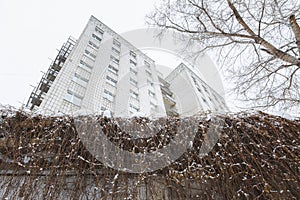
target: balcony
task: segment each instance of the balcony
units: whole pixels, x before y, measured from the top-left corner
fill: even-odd
[[[50,87],[47,83],[42,83],[40,87],[40,90],[45,93],[47,93],[49,91]]]
[[[53,82],[55,80],[56,76],[54,74],[50,73],[47,75],[47,79]]]
[[[173,98],[168,95],[163,95],[164,102],[168,104],[170,106],[175,106],[176,104],[176,102]]]
[[[161,86],[164,86],[168,88],[169,86],[170,88],[170,83],[169,83],[165,80],[162,78],[161,77],[163,76],[158,76],[159,81],[161,84]]]
[[[66,61],[66,57],[62,55],[59,55],[58,60],[64,63]]]
[[[56,64],[53,64],[52,69],[56,71],[60,71],[62,67]]]
[[[40,106],[40,105],[42,101],[40,98],[36,97],[32,97],[31,103],[36,106]]]
[[[171,110],[167,110],[167,115],[173,117],[178,117],[179,115],[179,114],[176,110],[170,109]]]
[[[164,86],[159,87],[161,88],[162,92],[163,93],[167,95],[172,96],[173,94],[170,90],[170,89]]]

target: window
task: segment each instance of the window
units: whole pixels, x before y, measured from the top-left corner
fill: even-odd
[[[64,99],[69,102],[74,104],[75,105],[80,106],[81,104],[81,102],[82,100],[84,98],[79,95],[74,93],[73,91],[69,90],[68,90],[66,95]]]
[[[151,86],[149,83],[148,88],[150,91],[155,91],[153,84]]]
[[[219,103],[219,99],[217,97],[214,93],[212,93],[214,97],[214,99],[217,100],[215,101]]]
[[[138,112],[139,110],[139,108],[131,104],[129,104],[129,111],[135,113],[133,112]]]
[[[156,110],[157,106],[158,105],[153,104],[155,103],[150,102],[150,109],[152,110]]]
[[[108,100],[112,102],[113,100],[114,102],[114,95],[112,93],[105,89],[104,92],[103,97]]]
[[[113,47],[112,48],[112,52],[113,52],[119,55],[120,53],[120,51]]]
[[[85,55],[89,57],[93,60],[95,60],[96,56],[96,55],[92,53],[87,50],[85,50]]]
[[[149,68],[150,68],[150,64],[146,61],[144,61],[145,66]]]
[[[94,34],[92,34],[92,37],[99,42],[101,42],[102,39],[96,35]]]
[[[130,96],[134,98],[134,99],[138,99],[138,93],[132,90],[130,90]]]
[[[137,71],[134,69],[130,67],[130,72],[134,74],[135,75],[137,75]]]
[[[136,59],[136,53],[132,51],[130,51],[130,56],[135,59]]]
[[[130,84],[134,86],[137,86],[138,82],[135,80],[131,78],[130,79]]]
[[[198,87],[199,87],[198,83],[195,77],[193,76],[190,77],[193,79],[194,84]]]
[[[201,86],[204,88],[205,92],[209,94],[208,90],[207,89],[204,85]]]
[[[155,85],[154,84],[151,80],[147,79],[147,84],[151,86]]]
[[[93,67],[85,62],[81,60],[80,59],[79,67],[80,67],[89,72],[91,72]]]
[[[96,26],[95,29],[96,32],[102,35],[104,34],[104,32],[100,27]]]
[[[84,87],[86,87],[88,83],[88,79],[85,78],[76,73],[75,74],[72,80],[78,84]]]
[[[148,95],[151,97],[155,97],[155,93],[149,90],[148,91]]]
[[[106,76],[106,82],[115,87],[116,87],[117,83],[117,81],[109,76]]]
[[[148,70],[146,70],[146,74],[149,76],[152,76],[152,73]]]
[[[121,43],[115,39],[113,41],[113,45],[118,46],[116,47],[121,47]]]
[[[199,93],[200,92],[202,95],[202,92],[200,88],[198,87],[196,87]]]
[[[114,56],[110,56],[111,61],[112,61],[117,64],[119,64],[119,59],[115,58]]]
[[[197,81],[195,77],[193,76],[191,76],[195,84],[197,84]]]
[[[130,59],[130,64],[135,67],[137,64],[137,63]]]
[[[98,50],[99,48],[99,46],[98,46],[92,42],[90,40],[89,42],[89,46],[90,46],[95,49]]]
[[[112,72],[113,74],[117,75],[118,71],[119,70],[111,65],[108,66],[108,71]]]

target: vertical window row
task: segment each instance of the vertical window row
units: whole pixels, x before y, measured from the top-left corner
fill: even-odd
[[[137,57],[136,53],[131,50],[130,49],[129,55],[129,59],[130,69],[131,77],[132,79],[136,79],[137,73],[137,67],[136,69],[137,63]]]
[[[113,104],[115,100],[115,93],[116,89],[113,88],[117,87],[118,80],[118,76],[119,68],[118,70],[120,60],[119,59],[121,51],[121,43],[119,42],[115,39],[113,39],[113,43],[111,48],[110,63],[107,68],[106,78],[105,79],[103,95],[102,108],[106,109],[111,110]]]
[[[84,50],[83,57],[79,62],[78,66],[79,70],[75,73],[72,79],[73,82],[85,88],[87,87],[89,81],[90,73],[91,73],[93,68],[93,64],[88,64],[95,61],[97,52],[98,49],[103,36],[104,32],[100,27],[96,26],[94,31],[91,35],[91,37],[88,42],[86,49]],[[64,99],[69,102],[75,105],[80,106],[83,96],[78,95],[73,89],[68,89],[66,95]],[[81,73],[80,72],[82,69],[87,72],[85,72],[85,74],[82,70]]]
[[[111,62],[112,60],[115,64],[119,65],[120,54],[121,52],[121,43],[115,39],[113,39],[113,43],[111,49],[111,58],[110,56]]]
[[[92,58],[93,61],[95,61],[96,57],[96,55],[95,55],[98,50],[103,37],[104,32],[100,27],[96,26],[93,33],[91,38],[88,42],[88,47],[85,51],[85,55],[88,57]]]
[[[157,101],[156,97],[154,84],[153,81],[152,71],[150,67],[150,63],[144,60],[145,70],[146,75],[147,79],[148,93],[148,95],[150,99],[150,106],[151,112],[156,112],[157,106]]]
[[[130,50],[129,55],[130,74],[130,77],[129,82],[131,87],[130,88],[130,99],[129,110],[130,114],[132,114],[140,111],[139,92],[138,86],[137,75],[138,74],[137,67],[137,55],[134,51]]]
[[[98,26],[96,26],[94,30],[94,33],[92,33],[92,38],[93,38],[95,42],[100,43],[102,40],[104,33],[104,31]]]
[[[88,42],[87,47],[84,52],[84,56],[88,57],[89,58],[93,61],[95,61],[96,57],[96,54],[99,48],[99,46],[101,42],[104,32],[104,31],[97,26],[95,28],[95,32],[93,32],[89,41]]]

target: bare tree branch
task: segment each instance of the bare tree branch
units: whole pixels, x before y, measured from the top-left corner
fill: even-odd
[[[298,48],[299,54],[300,56],[300,28],[295,18],[295,15],[291,15],[290,17],[290,21],[293,31],[295,35],[296,43]]]
[[[226,73],[232,73],[232,79],[236,84],[235,90],[242,93],[249,102],[253,101],[254,105],[270,107],[284,104],[300,106],[295,99],[300,99],[300,73],[300,29],[298,20],[300,15],[300,2],[297,0],[276,0],[272,1],[262,0],[253,1],[249,0],[228,0],[224,1],[212,0],[188,0],[184,1],[178,0],[171,0],[162,2],[161,7],[148,16],[148,22],[161,28],[174,30],[184,34],[186,38],[190,38],[200,47],[195,53],[200,54],[208,50],[216,50],[219,52],[214,52],[219,59],[219,62],[224,64]]]

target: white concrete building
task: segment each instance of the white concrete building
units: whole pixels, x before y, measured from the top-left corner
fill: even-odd
[[[90,113],[98,114],[106,110],[110,110],[114,116],[128,117],[137,112],[145,113],[146,116],[152,116],[159,117],[169,115],[177,115],[177,105],[179,105],[179,114],[189,114],[196,110],[198,111],[210,109],[216,110],[222,105],[226,107],[223,99],[207,86],[201,86],[201,91],[207,88],[209,92],[196,96],[198,88],[195,85],[195,81],[190,77],[195,77],[196,81],[204,85],[206,84],[196,74],[192,76],[188,67],[182,64],[178,67],[164,80],[156,69],[154,61],[104,24],[94,17],[92,15],[87,25],[77,41],[70,38],[62,48],[47,72],[43,77],[40,83],[34,90],[30,96],[27,105],[31,110],[41,109],[46,114],[54,114],[59,113],[68,114],[72,114],[78,111],[84,111]],[[183,86],[180,82],[183,77],[189,77],[185,90],[181,90]],[[187,98],[197,98],[197,103],[190,104]],[[215,96],[217,100],[208,101]],[[182,71],[185,75],[179,75]]]
[[[176,104],[177,112],[185,116],[190,116],[202,111],[229,111],[224,100],[219,94],[203,81],[200,73],[196,70],[194,70],[182,63],[172,71],[165,79],[170,85],[169,89],[173,92],[173,97]]]

